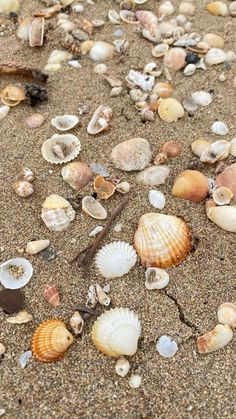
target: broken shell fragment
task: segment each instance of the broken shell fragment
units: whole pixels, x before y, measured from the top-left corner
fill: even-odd
[[[233,163],[233,164],[229,166],[220,174],[219,175],[216,180],[217,187],[224,186],[228,188],[232,191],[234,201],[236,198],[236,184],[235,180],[236,176],[236,163]]]
[[[179,155],[181,151],[182,148],[180,144],[174,141],[168,141],[162,146],[161,151],[161,152],[166,154],[168,158],[173,158]]]
[[[164,99],[160,99],[160,105],[159,103],[158,113],[161,119],[166,122],[170,123],[172,122],[176,122],[180,117],[181,119],[184,115],[184,109],[181,104],[180,102],[173,98],[168,98]]]
[[[57,129],[61,131],[67,131],[73,128],[78,124],[79,120],[76,116],[72,115],[64,115],[62,116],[58,116],[52,119],[51,120],[52,125]]]
[[[38,253],[45,249],[49,246],[50,242],[48,239],[44,239],[46,240],[39,240],[28,242],[25,250],[27,254],[33,255]]]
[[[141,73],[137,71],[131,70],[130,69],[128,76],[128,78],[134,85],[138,87],[143,91],[151,91],[153,88],[155,82],[155,78],[153,75]]]
[[[47,320],[41,323],[38,327],[34,333],[33,337],[32,346],[32,351],[35,357],[40,361],[44,362],[48,362],[55,361],[61,359],[64,355],[69,346],[73,343],[73,338],[72,334],[68,331],[65,325],[62,321],[57,319]]]
[[[218,205],[225,205],[230,204],[231,198],[232,200],[233,195],[232,191],[228,188],[223,186],[221,186],[213,192],[213,198],[214,202]]]
[[[22,40],[27,41],[29,40],[29,33],[30,29],[33,19],[32,17],[27,17],[21,21],[16,34],[18,38]]]
[[[2,103],[7,106],[12,107],[16,106],[22,101],[26,99],[25,93],[23,88],[18,87],[13,85],[8,85],[1,91],[0,95]]]
[[[164,183],[170,172],[170,170],[168,166],[162,165],[152,165],[154,166],[150,166],[139,173],[138,173],[136,177],[136,181],[138,184],[142,184],[148,186],[157,186]]]
[[[128,360],[123,356],[121,356],[118,360],[115,366],[115,370],[117,374],[123,378],[127,375],[130,369],[130,364]]]
[[[164,153],[160,152],[162,153],[158,153],[155,158],[153,163],[155,164],[153,165],[159,165],[167,161],[168,158],[166,153]]]
[[[107,181],[104,177],[100,176],[97,176],[94,181],[94,191],[98,194],[98,198],[107,200],[108,199],[113,195],[116,189],[115,185],[111,182]]]
[[[149,193],[149,201],[150,203],[154,208],[162,210],[165,206],[165,198],[164,194],[160,191],[154,190],[150,190]]]
[[[219,16],[224,16],[228,15],[228,8],[226,4],[221,1],[214,1],[216,2],[209,3],[207,6],[207,8],[208,12],[214,15]]]
[[[90,58],[94,61],[99,61],[103,62],[108,60],[112,58],[114,53],[114,46],[106,42],[102,41],[98,41],[94,43],[93,44],[89,52],[90,56]]]
[[[23,180],[22,181],[18,181],[14,183],[13,188],[15,192],[18,196],[23,197],[25,198],[31,196],[34,191],[32,184],[30,182]]]
[[[95,260],[95,264],[100,273],[104,278],[109,279],[120,277],[126,274],[132,269],[135,264],[137,260],[137,255],[133,247],[128,243],[119,241],[115,241],[104,246],[100,249],[96,255]]]
[[[202,139],[197,139],[191,143],[191,148],[193,152],[196,156],[201,157],[202,154],[204,150],[208,148],[211,144],[209,141]]]
[[[195,170],[187,170],[178,175],[174,183],[172,190],[172,195],[176,197],[184,199],[189,200],[196,203],[200,202],[205,199],[208,193],[208,181],[206,177],[200,172]]]
[[[71,221],[73,221],[75,217],[75,212],[69,202],[62,197],[58,195],[51,195],[47,197],[43,204],[41,216],[45,224],[49,230],[54,231],[62,231],[68,228]]]
[[[82,210],[85,212],[93,218],[102,220],[107,218],[107,212],[100,202],[91,196],[85,196],[82,200]]]
[[[134,138],[120,143],[113,148],[111,154],[111,159],[116,168],[127,171],[141,170],[147,166],[151,160],[152,155],[151,154],[150,146],[148,141],[142,138]]]
[[[109,306],[109,305],[111,301],[110,297],[106,294],[102,287],[98,284],[95,284],[96,290],[98,301],[101,305],[105,306]]]
[[[230,143],[224,140],[219,140],[211,144],[203,150],[200,156],[200,161],[206,163],[213,164],[218,161],[225,159],[229,154],[230,147]]]
[[[84,320],[83,319],[78,311],[75,311],[71,318],[70,319],[70,325],[73,330],[75,335],[81,334],[83,329],[84,324]]]
[[[230,155],[231,155],[235,157],[236,157],[236,138],[233,138],[230,142]]]
[[[212,331],[208,332],[204,335],[197,338],[197,345],[199,353],[209,353],[217,350],[222,348],[228,344],[232,339],[233,335],[231,328],[227,325],[218,324]]]
[[[105,312],[97,319],[93,326],[91,335],[93,343],[98,349],[100,351],[109,356],[118,357],[121,355],[127,355],[132,356],[137,352],[138,340],[141,334],[141,325],[137,315],[132,311],[127,308],[115,308]]]
[[[213,200],[213,204],[212,201],[208,201],[206,204],[206,209],[207,217],[217,225],[226,231],[231,232],[236,232],[236,206],[224,205],[220,206],[216,206]]]
[[[130,192],[131,187],[129,183],[125,181],[124,182],[120,182],[117,186],[116,184],[116,191],[120,193],[125,194],[129,192]]]
[[[14,258],[16,259],[11,259],[5,262],[0,265],[0,281],[3,286],[8,289],[19,289],[25,286],[30,280],[33,274],[33,268],[31,264],[27,259],[23,258]]]
[[[166,287],[168,285],[169,281],[169,277],[168,273],[164,270],[163,269],[155,268],[150,267],[149,269],[148,267],[145,273],[145,287],[149,290],[158,289],[162,289]]]
[[[62,135],[58,134],[54,134],[51,138],[45,141],[42,146],[41,150],[43,157],[47,162],[55,164],[61,164],[72,160],[79,155],[81,148],[81,144],[79,139],[75,135],[71,134],[64,134]]]
[[[13,324],[22,324],[27,323],[33,320],[33,316],[26,311],[20,311],[16,316],[10,317],[7,318],[7,322]]]
[[[94,113],[92,118],[89,123],[87,128],[87,132],[92,135],[95,135],[107,130],[109,128],[111,119],[112,119],[112,110],[111,108],[106,106],[100,105],[96,110]]]
[[[229,131],[228,127],[224,122],[220,121],[216,121],[212,124],[211,128],[213,132],[214,133],[218,135],[227,135]]]
[[[82,189],[84,187],[92,180],[93,176],[92,170],[90,168],[87,164],[80,162],[73,162],[63,167],[61,173],[64,181],[65,181],[74,189],[78,191]]]
[[[9,113],[10,107],[5,105],[4,106],[0,106],[0,121],[4,119],[7,115]]]
[[[29,45],[32,47],[39,47],[43,45],[44,37],[44,17],[35,17],[32,22],[29,31]]]
[[[59,306],[60,302],[60,299],[58,290],[56,286],[55,285],[47,284],[46,284],[44,288],[44,297],[49,304],[55,308]]]
[[[231,303],[224,303],[220,305],[217,312],[217,316],[219,323],[225,324],[233,328],[236,328],[236,305]]]

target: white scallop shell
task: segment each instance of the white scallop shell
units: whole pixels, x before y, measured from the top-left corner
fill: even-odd
[[[81,148],[81,144],[79,139],[75,135],[69,134],[64,134],[62,135],[58,134],[54,134],[51,138],[45,141],[42,146],[41,151],[44,159],[50,163],[59,164],[71,161],[72,160],[79,155]],[[58,145],[63,148],[64,147],[67,151],[63,158],[58,157],[53,151],[53,146]]]
[[[31,278],[33,274],[33,268],[31,264],[27,259],[23,258],[14,258],[16,259],[11,259],[5,262],[0,265],[0,281],[2,285],[6,288],[11,289],[18,289],[23,287],[28,283]],[[19,268],[23,268],[23,273],[18,277],[20,278],[15,277],[12,275],[10,270],[8,268],[12,266],[19,267]]]
[[[135,264],[137,260],[137,255],[133,247],[128,243],[119,241],[115,241],[104,246],[102,248],[96,255],[95,260],[96,267],[98,268],[101,275],[105,278],[110,279],[114,278],[121,277],[129,272]]]
[[[141,324],[136,314],[127,308],[116,308],[105,312],[97,319],[92,328],[92,340],[99,350],[109,356],[113,356],[114,357],[122,355],[134,355],[137,350],[138,340],[141,334]]]
[[[72,115],[65,115],[61,116],[58,116],[54,118],[51,119],[51,122],[53,126],[57,129],[61,131],[67,131],[73,128],[78,124],[79,120],[76,116]]]

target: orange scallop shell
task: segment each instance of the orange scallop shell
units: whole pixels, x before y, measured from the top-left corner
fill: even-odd
[[[61,359],[64,355],[69,346],[73,343],[73,338],[72,334],[68,331],[65,324],[61,320],[57,319],[53,319],[51,320],[47,320],[41,323],[38,327],[34,333],[32,343],[32,350],[35,357],[39,360],[43,362],[50,362],[55,361]]]

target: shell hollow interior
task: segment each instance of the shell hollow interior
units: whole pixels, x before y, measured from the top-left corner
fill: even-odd
[[[135,264],[137,260],[137,255],[133,247],[128,243],[119,241],[115,241],[102,247],[102,248],[97,254],[95,260],[96,267],[98,268],[102,276],[108,279],[120,277],[128,273],[132,268]]]

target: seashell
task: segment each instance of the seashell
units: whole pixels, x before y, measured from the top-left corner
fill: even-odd
[[[138,228],[134,236],[134,246],[141,260],[142,265],[146,268],[150,267],[167,268],[180,263],[185,259],[190,252],[192,247],[190,229],[186,222],[182,219],[177,217],[163,214],[151,213],[147,213],[140,217]]]
[[[148,186],[157,186],[164,183],[170,172],[170,171],[169,167],[164,165],[159,166],[153,165],[155,166],[150,166],[139,173],[136,177],[136,181],[138,184],[142,184]]]
[[[19,361],[21,368],[24,369],[28,363],[30,359],[32,356],[32,351],[30,350],[28,351],[26,351],[20,356]]]
[[[170,68],[176,71],[179,70],[186,65],[186,60],[185,62],[186,54],[186,53],[184,49],[179,47],[176,47],[172,48],[167,51],[166,52],[164,56],[163,63]]]
[[[34,179],[34,175],[32,171],[30,170],[32,169],[27,168],[23,168],[21,173],[24,180],[26,180],[28,182],[32,182]]]
[[[159,44],[152,48],[151,52],[154,57],[159,58],[163,57],[168,50],[169,49],[169,45],[162,43]]]
[[[106,42],[102,41],[101,41],[94,42],[89,52],[90,56],[90,58],[94,61],[99,61],[103,62],[109,60],[113,57],[114,53],[114,46]]]
[[[49,230],[54,231],[62,231],[68,228],[71,221],[73,221],[75,217],[75,212],[69,202],[62,197],[58,195],[51,195],[46,198],[43,204],[41,215],[42,219]]]
[[[4,106],[0,106],[0,121],[4,119],[7,115],[9,113],[10,107],[5,105]]]
[[[24,19],[23,19],[20,24],[19,26],[16,34],[18,38],[25,41],[29,41],[29,33],[30,29],[33,19],[32,17],[28,17]]]
[[[150,190],[149,193],[149,202],[154,208],[162,210],[165,206],[165,197],[163,193],[159,191],[155,190]]]
[[[161,152],[166,154],[168,158],[173,158],[179,155],[181,151],[182,148],[180,144],[174,141],[167,141],[162,147]]]
[[[50,240],[46,239],[44,240],[37,240],[29,242],[28,242],[25,250],[27,254],[33,255],[38,253],[47,248],[50,244]]]
[[[166,1],[160,5],[158,9],[158,15],[170,16],[171,15],[175,12],[175,9],[173,5],[170,1]]]
[[[170,338],[169,336],[164,335],[160,337],[156,344],[156,349],[160,355],[166,358],[169,358],[174,356],[178,349],[178,347],[175,341]]]
[[[196,65],[194,64],[188,64],[184,69],[183,74],[186,76],[190,76],[194,74],[196,70]]]
[[[101,226],[97,226],[89,233],[89,237],[96,237],[103,229],[103,227]]]
[[[111,159],[116,168],[127,171],[140,170],[144,168],[148,165],[151,160],[152,155],[151,154],[150,146],[148,141],[142,138],[132,138],[134,139],[127,140],[116,145],[112,150],[111,155]]]
[[[158,113],[161,119],[166,122],[170,123],[172,122],[176,122],[180,117],[181,119],[184,115],[184,109],[181,104],[180,102],[173,98],[165,98],[167,99],[162,99],[160,100],[160,104],[158,109]]]
[[[208,181],[206,177],[200,172],[196,170],[186,170],[176,177],[172,190],[172,195],[176,197],[184,199],[189,200],[196,203],[203,201],[206,197],[208,193]]]
[[[163,98],[167,98],[171,96],[173,92],[173,87],[168,83],[162,82],[158,82],[154,87],[152,91],[153,94],[157,94],[157,96]]]
[[[64,181],[65,181],[74,189],[78,191],[84,187],[92,180],[93,176],[92,170],[90,168],[87,164],[80,162],[72,162],[62,168],[61,173]]]
[[[168,285],[169,281],[169,277],[168,273],[164,270],[163,269],[155,268],[150,267],[149,269],[148,267],[145,273],[145,287],[149,290],[158,289],[162,289],[166,287]]]
[[[72,115],[64,115],[62,116],[58,116],[52,119],[51,120],[51,124],[57,129],[61,131],[67,131],[73,128],[78,124],[79,120],[76,116]]]
[[[217,225],[224,230],[230,232],[236,232],[236,206],[231,206],[227,205],[217,206],[214,203],[214,201],[208,201],[206,204],[206,209],[207,217]]]
[[[44,17],[35,17],[33,20],[29,30],[29,45],[32,47],[39,47],[43,45],[44,37]]]
[[[157,165],[159,165],[167,161],[167,154],[165,153],[158,153],[154,160],[154,164]]]
[[[0,343],[0,356],[2,356],[5,352],[6,349],[2,343]]]
[[[185,15],[189,16],[193,16],[194,15],[196,10],[196,6],[194,4],[187,1],[185,2],[181,2],[181,4],[179,6],[179,13]]]
[[[73,343],[73,338],[72,334],[68,331],[65,325],[62,320],[56,319],[46,320],[41,323],[36,330],[33,335],[32,348],[33,355],[40,361],[44,362],[48,362],[55,361],[61,359],[64,355],[69,346]]]
[[[87,41],[82,42],[80,46],[81,48],[81,55],[84,56],[82,55],[87,55],[91,50],[94,44],[94,41],[90,40],[85,40]]]
[[[225,158],[229,155],[230,145],[230,143],[224,140],[220,140],[210,144],[207,148],[205,148],[201,154],[200,159],[203,162],[212,164]]]
[[[99,284],[95,284],[96,291],[98,300],[99,303],[104,306],[109,306],[111,300],[100,285]]]
[[[217,186],[219,187],[223,186],[228,188],[232,191],[234,200],[236,199],[236,184],[235,180],[236,176],[236,163],[233,163],[233,164],[227,167],[226,168],[217,178],[216,181]]]
[[[70,60],[72,59],[72,55],[70,52],[62,50],[53,50],[50,55],[48,59],[47,64],[60,64],[65,61]]]
[[[201,157],[201,155],[205,149],[206,149],[212,144],[208,141],[203,139],[197,139],[191,143],[191,148],[193,152],[196,156]]]
[[[213,330],[197,338],[197,345],[199,353],[209,353],[217,350],[222,348],[228,344],[232,339],[233,335],[231,328],[227,325],[217,324]]]
[[[110,125],[109,124],[112,118],[112,110],[111,108],[106,106],[100,105],[96,110],[94,113],[92,118],[89,123],[87,128],[87,132],[92,135],[95,135],[100,133],[108,129]]]
[[[106,200],[113,195],[116,189],[115,185],[113,183],[106,180],[101,176],[97,176],[94,181],[94,190],[98,195],[99,199],[104,199]]]
[[[40,127],[43,123],[45,118],[44,117],[44,116],[38,113],[34,113],[36,114],[31,115],[27,117],[26,116],[25,122],[28,128],[34,129]]]
[[[207,43],[210,49],[211,48],[223,48],[224,46],[224,39],[220,36],[216,34],[212,33],[208,33],[203,36],[203,41]]]
[[[0,7],[0,14],[3,14],[8,15],[11,13],[18,13],[20,8],[20,4],[19,0],[1,0]]]
[[[136,389],[140,387],[142,379],[142,377],[140,375],[136,374],[132,374],[129,379],[128,383],[129,383],[130,388]]]
[[[100,316],[98,318],[94,324],[92,330],[92,340],[94,344],[98,349],[100,351],[109,356],[116,357],[123,355],[133,355],[137,352],[138,340],[141,334],[141,324],[136,314],[127,308],[115,308],[105,312]]]
[[[200,106],[204,106],[203,107],[210,105],[213,99],[211,94],[205,91],[196,91],[191,94],[191,96],[195,103],[196,103]]]
[[[101,64],[97,64],[94,68],[93,71],[97,74],[105,74],[107,71],[107,66],[103,63],[99,63]]]
[[[116,97],[120,95],[123,91],[123,88],[121,87],[115,87],[113,88],[112,88],[110,93],[110,97]]]
[[[229,131],[228,127],[224,122],[220,121],[217,121],[212,124],[211,129],[213,132],[214,133],[218,135],[227,135]]]
[[[91,284],[89,287],[88,292],[88,298],[86,302],[86,307],[90,308],[94,308],[98,302],[98,299],[96,291],[95,285]]]
[[[143,27],[151,36],[151,37],[159,39],[159,36],[157,36],[158,30],[158,20],[155,14],[149,11],[142,10],[138,10],[135,14],[136,17]]]
[[[222,186],[218,188],[213,192],[213,198],[214,202],[218,205],[225,205],[230,204],[231,199],[232,199],[233,195],[232,191],[229,188]]]
[[[236,137],[234,138],[230,141],[230,155],[234,156],[235,158],[236,156]]]
[[[30,280],[33,274],[33,268],[31,264],[27,259],[23,258],[16,258],[8,260],[0,265],[0,281],[3,286],[8,289],[19,289],[25,286]]]
[[[144,91],[151,91],[154,85],[155,81],[155,77],[151,75],[144,74],[137,71],[131,70],[130,69],[128,76],[129,80]]]
[[[0,96],[2,103],[7,106],[12,107],[16,106],[22,101],[26,99],[25,93],[23,88],[18,87],[13,85],[8,85],[1,91]]]
[[[129,183],[125,181],[124,182],[120,182],[120,183],[116,185],[116,191],[120,193],[125,194],[129,192],[130,192],[131,187]]]
[[[82,210],[85,212],[93,218],[102,220],[107,218],[107,212],[104,207],[100,204],[100,202],[91,196],[85,196],[82,200]]]
[[[61,64],[59,63],[48,63],[50,64],[46,64],[46,66],[44,68],[45,71],[50,72],[55,72],[61,69]]]
[[[96,255],[95,260],[95,264],[100,273],[103,277],[107,279],[111,279],[121,277],[126,274],[132,269],[135,264],[137,260],[137,255],[133,247],[129,243],[119,241],[115,241],[104,246],[100,249]]]
[[[228,15],[228,8],[226,4],[220,1],[217,1],[210,3],[207,5],[207,9],[209,13],[210,13],[217,16],[224,16]]]
[[[112,9],[108,11],[108,20],[113,24],[119,24],[121,23],[121,19],[118,12],[116,10]]]
[[[46,284],[44,290],[44,297],[49,304],[55,308],[59,306],[60,302],[60,299],[58,290],[56,286],[54,285]]]
[[[72,160],[79,155],[81,148],[81,144],[79,139],[75,135],[71,134],[54,134],[51,138],[45,141],[42,146],[41,150],[43,157],[47,162],[55,164],[61,164]]]
[[[8,323],[15,324],[22,324],[27,323],[33,320],[33,316],[26,311],[20,311],[16,316],[10,317],[9,317],[6,319]]]
[[[127,375],[130,369],[130,364],[128,360],[123,356],[121,356],[118,360],[115,366],[115,372],[120,376],[123,378]]]
[[[124,22],[130,24],[138,24],[139,22],[137,18],[135,13],[129,10],[120,10],[119,16],[122,22]]]
[[[37,17],[49,18],[56,14],[56,13],[60,12],[62,7],[58,4],[55,4],[51,7],[45,8],[41,10],[38,12],[34,13],[34,16]]]
[[[224,62],[225,60],[226,62],[227,56],[226,54],[222,49],[218,48],[213,48],[209,49],[205,56],[205,63],[211,66],[212,65],[216,65]]]
[[[73,330],[75,335],[81,334],[83,329],[84,324],[84,320],[83,319],[78,311],[75,311],[71,318],[70,319],[70,325]]]
[[[231,16],[235,17],[236,15],[236,2],[234,1],[230,4],[229,5],[229,12]]]
[[[15,192],[18,196],[23,197],[25,198],[31,196],[34,191],[32,184],[30,182],[23,180],[21,181],[16,181],[13,186],[13,188]]]
[[[225,324],[233,328],[236,328],[236,305],[231,303],[224,303],[220,305],[217,312],[217,316],[219,323]]]

